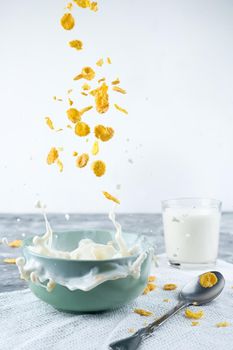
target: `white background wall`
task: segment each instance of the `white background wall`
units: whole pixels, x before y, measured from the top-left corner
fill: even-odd
[[[79,212],[104,212],[109,210],[110,204],[101,196],[101,190],[105,189],[121,198],[120,212],[154,212],[160,210],[160,200],[170,197],[191,196],[216,197],[223,200],[225,210],[233,210],[232,190],[233,166],[232,155],[233,139],[233,2],[229,0],[123,0],[99,0],[99,12],[95,13],[75,7],[73,12],[77,20],[77,27],[71,32],[66,32],[59,26],[59,20],[64,11],[65,2],[61,0],[37,1],[23,0],[1,1],[0,22],[0,87],[1,91],[0,114],[0,211],[32,212],[36,197],[46,202],[50,211]],[[75,168],[71,153],[75,148],[80,152],[90,149],[92,142],[81,141],[68,130],[62,134],[54,134],[44,125],[44,117],[49,114],[59,128],[66,124],[65,112],[67,104],[52,101],[52,95],[65,97],[68,88],[81,85],[71,80],[84,65],[93,65],[101,56],[111,56],[113,64],[102,68],[98,76],[120,77],[124,88],[129,92],[126,96],[112,95],[112,103],[117,101],[131,111],[127,117],[111,108],[108,116],[100,116],[93,112],[85,117],[93,125],[100,122],[115,127],[116,135],[112,141],[102,145],[100,157],[106,161],[108,169],[105,177],[96,179],[89,168],[81,170]],[[53,145],[64,146],[65,173],[59,174],[56,167],[48,167],[45,162],[47,152]],[[67,42],[75,38],[82,39],[86,48],[81,53],[68,47]],[[86,105],[87,98],[80,96],[77,90],[74,95],[78,108]],[[117,184],[123,185],[120,192],[115,189]],[[132,159],[133,165],[127,160]]]

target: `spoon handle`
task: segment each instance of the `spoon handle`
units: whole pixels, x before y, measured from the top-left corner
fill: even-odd
[[[129,337],[114,342],[109,345],[109,349],[116,350],[134,350],[138,348],[142,340],[146,339],[152,335],[153,331],[161,325],[172,316],[178,312],[180,310],[189,305],[190,304],[186,302],[188,301],[181,300],[175,307],[168,311],[168,312],[158,319],[151,323],[147,326],[138,330],[136,333]]]
[[[159,327],[161,325],[172,316],[176,314],[179,311],[185,307],[189,305],[190,304],[186,302],[188,301],[181,300],[177,305],[162,316],[158,319],[151,323],[146,327],[144,329],[148,332],[150,333],[153,332],[154,329]]]

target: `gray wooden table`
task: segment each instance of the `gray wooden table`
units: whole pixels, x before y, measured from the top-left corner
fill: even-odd
[[[149,236],[152,242],[156,247],[156,253],[164,253],[164,244],[161,215],[159,214],[120,214],[117,217],[125,232],[133,232],[145,234]],[[23,239],[32,235],[44,233],[45,230],[43,217],[41,215],[29,214],[0,214],[0,237],[7,236],[9,240],[19,239]],[[54,231],[71,230],[78,228],[87,229],[113,229],[112,225],[108,218],[107,214],[70,214],[69,218],[63,214],[49,214],[48,217]],[[19,279],[18,271],[16,266],[3,263],[3,258],[17,257],[21,255],[21,248],[7,248],[0,244],[0,292],[11,291],[22,289],[27,287],[25,282]],[[219,257],[229,262],[233,263],[233,213],[224,213],[222,217],[220,241]]]

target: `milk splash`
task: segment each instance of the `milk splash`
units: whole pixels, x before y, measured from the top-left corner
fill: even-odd
[[[63,251],[55,249],[52,245],[53,239],[53,232],[46,215],[45,210],[45,206],[39,200],[35,206],[41,210],[45,220],[46,231],[43,236],[35,236],[33,239],[33,245],[29,246],[28,250],[41,256],[70,260],[100,260],[113,259],[111,264],[112,268],[108,271],[101,272],[95,266],[88,271],[84,276],[75,276],[71,278],[66,278],[57,271],[55,275],[49,271],[37,260],[35,256],[31,255],[27,262],[23,257],[18,258],[16,261],[22,279],[28,280],[45,288],[50,292],[53,290],[57,283],[68,288],[70,290],[74,290],[79,289],[85,291],[91,290],[100,284],[106,281],[121,278],[125,278],[130,275],[135,278],[139,278],[142,264],[150,252],[145,250],[139,253],[141,249],[140,245],[135,245],[129,249],[122,235],[122,230],[121,225],[115,220],[115,214],[113,210],[109,213],[109,218],[112,222],[116,230],[114,241],[111,241],[106,244],[99,244],[88,238],[80,240],[78,247],[71,251]],[[125,265],[120,265],[113,261],[117,258],[134,256],[136,253],[138,256],[134,261]]]

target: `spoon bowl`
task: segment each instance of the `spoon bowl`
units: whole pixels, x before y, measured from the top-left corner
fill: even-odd
[[[184,286],[180,293],[179,298],[180,300],[184,300],[185,301],[189,304],[196,305],[200,305],[205,304],[210,302],[214,299],[221,293],[223,289],[225,284],[225,280],[223,276],[220,272],[216,271],[209,271],[217,276],[217,283],[210,288],[203,288],[199,282],[200,276],[198,276]]]

